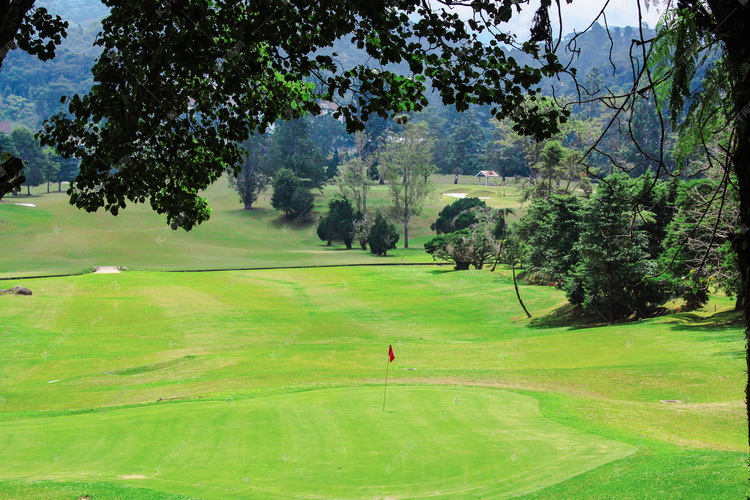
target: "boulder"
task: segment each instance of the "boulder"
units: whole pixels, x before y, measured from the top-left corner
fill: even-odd
[[[15,294],[26,295],[32,295],[32,291],[29,289],[25,287],[18,285],[11,287],[10,291]]]

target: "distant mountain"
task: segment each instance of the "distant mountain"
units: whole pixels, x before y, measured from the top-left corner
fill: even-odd
[[[100,0],[37,0],[34,4],[38,7],[45,7],[51,14],[58,15],[72,24],[76,24],[82,27],[88,26],[91,22],[100,20],[108,14],[109,10]]]
[[[11,52],[7,57],[0,72],[0,121],[10,121],[13,126],[24,125],[35,130],[43,120],[58,110],[60,96],[87,92],[92,83],[91,69],[101,49],[92,45],[101,27],[100,21],[109,11],[99,0],[39,0],[37,5],[47,7],[51,13],[59,15],[69,21],[68,36],[58,50],[58,56],[50,61],[42,62],[18,50]],[[616,89],[631,82],[629,55],[633,39],[637,34],[636,27],[610,28],[611,41],[605,29],[597,24],[577,38],[574,46],[581,51],[572,62],[582,83],[589,74],[592,85]],[[332,55],[342,68],[360,65],[377,67],[364,51],[342,38],[329,48],[321,49],[320,53]],[[574,90],[571,80],[548,79],[542,83],[545,92],[550,93],[554,84],[557,95],[571,94]],[[530,56],[514,50],[508,54],[520,62],[530,64],[534,62]],[[405,75],[410,73],[407,64],[389,65],[387,69]],[[566,37],[561,47],[565,47],[573,38],[572,34]],[[571,57],[561,49],[560,56],[564,61]],[[439,99],[435,95],[430,101],[440,107]],[[646,28],[646,36],[653,36],[653,30]],[[610,48],[615,68],[610,63]]]

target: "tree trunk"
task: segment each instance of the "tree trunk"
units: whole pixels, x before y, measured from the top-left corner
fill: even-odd
[[[61,187],[62,181],[59,181],[58,186],[58,192],[61,192]]]
[[[737,254],[744,300],[746,366],[750,377],[750,352],[748,343],[750,336],[750,310],[747,306],[750,298],[750,216],[750,127],[747,122],[747,107],[750,100],[750,74],[745,70],[750,59],[750,46],[747,42],[750,38],[750,8],[743,2],[737,3],[719,0],[707,0],[715,19],[722,19],[721,30],[715,30],[715,36],[723,42],[731,98],[734,108],[734,115],[737,119],[735,148],[731,155],[731,167],[736,173],[740,198],[739,232],[731,235],[732,244]],[[750,408],[747,404],[750,393],[750,378],[748,378],[745,390],[745,396],[748,431],[750,431]]]
[[[252,202],[248,203],[244,203],[244,209],[247,210],[251,210],[252,208]]]
[[[30,187],[27,183],[27,195],[31,196],[30,195]]]
[[[48,179],[47,184],[47,193],[50,193],[50,182]]]
[[[609,324],[612,325],[614,324],[614,303],[613,282],[613,278],[611,274],[610,274],[608,286],[609,298]]]
[[[511,259],[512,274],[513,276],[513,281],[518,301],[526,314],[528,318],[531,318],[531,314],[530,314],[525,306],[522,301],[517,283],[516,275],[515,270],[515,260],[513,256]]]
[[[408,248],[408,221],[405,221],[404,224],[404,247],[405,249]]]

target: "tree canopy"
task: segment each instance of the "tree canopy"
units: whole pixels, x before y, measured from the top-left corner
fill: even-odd
[[[364,119],[422,109],[427,103],[427,80],[443,102],[464,111],[471,104],[491,104],[493,113],[502,118],[516,112],[517,130],[543,137],[554,132],[565,110],[543,108],[525,100],[524,94],[561,67],[554,55],[540,56],[541,36],[519,45],[511,35],[496,29],[511,19],[517,2],[485,3],[469,23],[450,10],[434,10],[419,0],[380,4],[356,0],[344,3],[329,0],[315,3],[249,1],[237,2],[198,0],[157,5],[151,0],[106,3],[111,7],[96,43],[103,50],[93,70],[95,77],[91,92],[66,99],[67,112],[55,116],[45,125],[41,140],[66,155],[81,158],[80,173],[70,189],[72,203],[91,212],[101,207],[115,214],[130,202],[147,202],[171,222],[179,217],[185,230],[209,218],[208,202],[198,193],[242,160],[240,144],[252,130],[264,131],[278,119],[320,113],[319,99],[339,101],[341,106],[335,114],[344,117],[348,131],[362,129]],[[374,64],[344,67],[335,54],[321,55],[317,50],[346,37],[369,56]],[[508,55],[502,44],[509,44],[540,58],[539,67],[524,66]],[[407,64],[414,77],[405,77],[374,65]],[[490,34],[493,43],[482,43],[479,38]]]

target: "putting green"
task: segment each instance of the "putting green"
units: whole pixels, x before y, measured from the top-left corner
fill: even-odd
[[[546,421],[539,414],[535,398],[493,388],[389,386],[386,412],[382,411],[383,388],[365,386],[300,392],[250,399],[156,405],[74,415],[0,422],[0,479],[111,481],[202,498],[392,498],[479,496],[503,497],[533,491],[633,453],[634,447]]]

